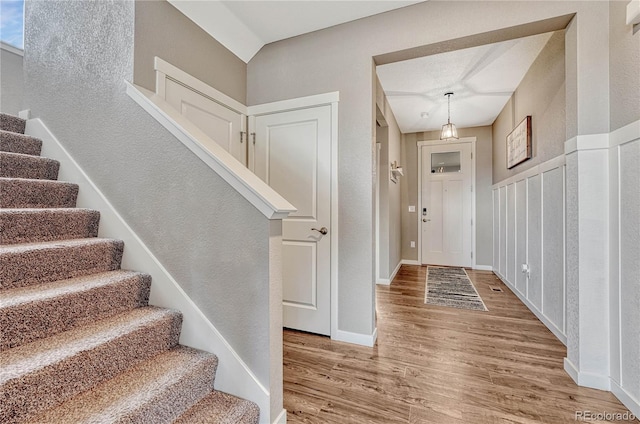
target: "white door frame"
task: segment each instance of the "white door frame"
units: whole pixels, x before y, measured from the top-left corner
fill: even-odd
[[[327,93],[257,105],[247,107],[247,114],[249,118],[249,133],[253,131],[255,121],[253,117],[272,113],[296,110],[327,105],[331,106],[331,200],[330,221],[331,236],[330,273],[330,317],[331,339],[338,339],[338,241],[339,235],[338,212],[338,113],[339,91]],[[247,162],[252,164],[252,148]]]
[[[422,148],[443,145],[452,145],[464,143],[471,143],[472,155],[471,163],[472,169],[472,183],[471,210],[472,220],[471,241],[472,267],[476,269],[476,254],[475,250],[476,244],[476,193],[477,189],[476,184],[476,137],[464,137],[455,141],[431,140],[417,141],[418,151],[418,209],[417,217],[419,237],[418,250],[418,262],[422,265],[422,183]]]

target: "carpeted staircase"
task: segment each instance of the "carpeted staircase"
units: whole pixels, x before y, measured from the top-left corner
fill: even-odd
[[[149,275],[120,269],[124,245],[122,241],[98,238],[99,211],[75,208],[78,185],[57,181],[59,162],[39,156],[42,141],[24,135],[25,121],[8,115],[0,114],[0,135],[0,423],[181,423],[258,423],[259,410],[256,404],[213,389],[217,360],[215,355],[178,344],[182,318],[179,311],[148,306],[151,279]]]

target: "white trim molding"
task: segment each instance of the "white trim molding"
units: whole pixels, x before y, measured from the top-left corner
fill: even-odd
[[[24,50],[13,46],[4,42],[0,41],[0,49],[4,50],[22,57],[24,56]]]
[[[168,130],[190,150],[234,188],[250,203],[269,219],[284,219],[291,213],[297,209],[238,161],[229,153],[183,116],[155,93],[125,81],[127,94],[146,111]]]
[[[612,378],[611,383],[611,390],[614,395],[637,417],[635,418],[640,418],[640,400],[636,399],[623,388],[614,380]]]
[[[219,364],[216,375],[216,388],[256,402],[263,414],[270,410],[270,392],[261,382],[215,327],[182,289],[176,281],[111,204],[108,200],[40,119],[32,119],[27,121],[25,134],[43,139],[42,155],[57,160],[61,163],[59,179],[77,183],[80,188],[76,207],[96,209],[100,211],[100,236],[120,239],[125,242],[126,247],[122,263],[122,268],[143,270],[152,276],[153,281],[150,299],[150,304],[180,310],[184,316],[179,343],[206,351],[215,352],[219,359]]]
[[[420,266],[422,264],[417,260],[402,259],[401,264],[406,265],[416,265]]]
[[[273,424],[286,424],[287,422],[287,413],[286,409],[283,409],[278,416],[274,419]]]
[[[275,110],[284,112],[285,111],[294,110],[325,105],[331,105],[339,103],[339,91],[325,93],[292,99],[273,102],[257,105],[247,107],[247,114],[255,116],[271,113]]]
[[[626,25],[635,25],[640,24],[640,0],[632,0],[627,4],[626,11]]]
[[[574,381],[574,382],[580,386],[609,391],[611,390],[611,379],[607,376],[584,372],[580,372],[577,368],[568,358],[564,358],[564,369]]]
[[[376,327],[371,335],[350,332],[342,330],[337,330],[336,338],[332,336],[333,340],[355,344],[356,344],[368,347],[372,347],[375,345],[377,338],[377,329]]]
[[[492,265],[479,265],[475,264],[473,268],[474,270],[487,271],[493,271],[493,269]]]

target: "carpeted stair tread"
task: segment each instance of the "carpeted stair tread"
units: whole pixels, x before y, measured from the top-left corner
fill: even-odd
[[[179,345],[174,349],[156,356],[82,394],[78,395],[56,408],[46,411],[30,420],[31,424],[129,423],[151,423],[156,424],[171,423],[184,412],[212,391],[217,361],[215,355]]]
[[[148,306],[151,279],[149,275],[131,271],[118,270],[49,283],[43,286],[39,285],[0,291],[0,351],[15,347],[112,316],[135,308]]]
[[[176,311],[150,307],[136,309],[106,319],[21,346],[0,353],[2,368],[0,375],[0,391],[3,395],[0,405],[0,423],[30,421],[31,416],[58,405],[74,396],[118,375],[133,366],[177,345],[182,319],[181,314]]]
[[[38,156],[29,155],[18,153],[4,152],[0,151],[0,177],[21,178],[55,180],[57,179],[59,168],[59,162],[55,160]]]
[[[24,133],[25,130],[26,120],[15,116],[3,113],[0,113],[0,129],[2,130],[9,131],[17,133]]]
[[[257,424],[259,421],[259,406],[253,402],[219,391],[214,391],[182,415],[174,424]]]
[[[0,151],[18,153],[37,156],[41,154],[42,141],[40,139],[30,136],[9,131],[0,130]]]
[[[66,182],[45,180],[0,177],[0,208],[70,208],[75,207],[78,191],[78,185]]]
[[[43,242],[57,240],[97,237],[100,217],[100,213],[94,210],[77,208],[31,208],[29,209],[0,209],[0,244],[9,244]]]
[[[0,289],[21,287],[110,271],[120,268],[124,245],[123,241],[101,238],[88,238],[37,243],[6,245],[0,246]]]

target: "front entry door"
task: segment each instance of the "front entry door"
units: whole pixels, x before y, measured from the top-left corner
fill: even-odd
[[[425,264],[472,267],[472,232],[473,228],[472,215],[472,143],[450,143],[441,145],[426,145],[421,147],[421,208],[420,212],[421,236],[421,263]]]
[[[291,214],[283,222],[283,322],[285,327],[326,335],[331,335],[331,305],[330,301],[331,253],[331,105],[320,106],[250,117],[250,126],[255,133],[255,143],[251,139],[249,167],[257,175],[297,208],[297,212]]]

